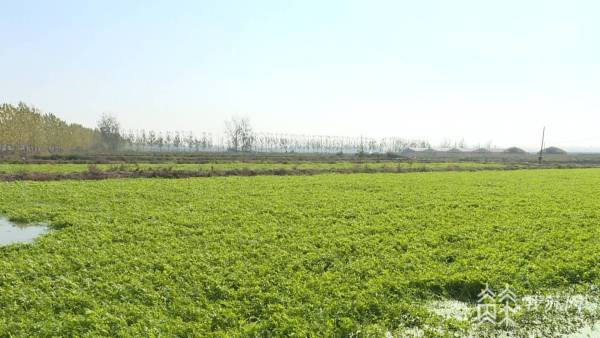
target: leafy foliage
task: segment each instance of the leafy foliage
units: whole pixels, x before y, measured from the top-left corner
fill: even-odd
[[[44,152],[42,153],[55,153],[69,151],[87,151],[96,146],[100,137],[97,131],[82,126],[78,124],[69,124],[52,114],[43,114],[34,108],[22,103],[15,106],[8,104],[0,104],[0,153],[13,153],[24,154]]]

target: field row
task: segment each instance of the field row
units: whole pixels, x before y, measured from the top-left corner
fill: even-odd
[[[243,169],[248,170],[269,170],[282,169],[287,170],[332,169],[370,168],[375,170],[379,169],[410,168],[443,168],[503,168],[509,166],[504,163],[476,162],[441,162],[437,163],[419,162],[390,162],[311,162],[267,163],[236,162],[191,164],[187,163],[146,163],[132,164],[128,163],[118,164],[92,164],[94,170],[109,171],[161,170],[192,171],[211,171]],[[90,164],[14,164],[0,163],[0,174],[33,173],[72,173],[90,171]]]

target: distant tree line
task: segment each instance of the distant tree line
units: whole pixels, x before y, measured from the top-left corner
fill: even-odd
[[[199,135],[183,131],[123,130],[118,120],[108,115],[102,115],[95,129],[84,127],[78,124],[69,124],[52,114],[44,114],[22,102],[15,106],[8,104],[0,104],[0,154],[19,154],[93,152],[112,152],[123,151],[146,152],[230,152],[317,153],[374,153],[401,152],[408,148],[431,148],[430,144],[423,140],[411,140],[400,138],[379,138],[299,135],[255,132],[247,118],[231,118],[225,122],[225,131],[222,136],[204,132]]]
[[[203,133],[198,137],[191,132],[177,131],[162,132],[142,129],[125,131],[122,137],[123,142],[119,149],[141,152],[257,152],[284,153],[374,153],[401,152],[409,148],[428,149],[431,145],[426,141],[413,141],[400,138],[384,138],[380,139],[353,137],[321,136],[263,133],[242,134],[215,136],[210,133]]]
[[[122,143],[119,145],[120,149],[141,152],[207,152],[226,151],[229,149],[221,143],[225,138],[220,138],[217,144],[211,133],[204,132],[198,137],[191,132],[179,131],[166,131],[166,132],[142,129],[134,130],[123,131],[121,138]]]

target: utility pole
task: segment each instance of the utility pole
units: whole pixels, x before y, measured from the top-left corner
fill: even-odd
[[[544,140],[545,138],[545,126],[543,129],[542,137],[541,146],[538,159],[538,163],[541,164],[543,159]]]

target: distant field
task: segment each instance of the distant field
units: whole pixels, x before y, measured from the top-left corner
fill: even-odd
[[[445,300],[473,302],[486,283],[498,291],[508,283],[519,296],[571,290],[599,283],[600,274],[600,169],[457,172],[297,176],[225,177],[171,180],[157,179],[119,179],[99,181],[0,182],[0,213],[20,221],[49,221],[56,229],[32,245],[0,246],[0,336],[336,336],[401,334],[407,330],[423,329],[426,336],[465,335],[472,327],[473,311],[468,319],[446,318],[431,308],[431,302]],[[584,317],[598,318],[598,312],[551,317],[537,326],[562,328],[560,318],[576,321]],[[538,319],[522,309],[515,317],[527,331]],[[83,167],[48,166],[46,170],[87,170]]]
[[[508,166],[504,163],[478,162],[441,162],[437,163],[421,162],[395,162],[391,161],[381,162],[354,162],[345,161],[341,162],[291,162],[285,163],[275,162],[267,163],[245,162],[207,163],[196,164],[184,163],[186,164],[174,163],[144,163],[134,164],[128,163],[98,164],[94,165],[101,171],[118,170],[124,170],[128,171],[137,170],[153,170],[160,169],[200,171],[240,169],[258,170],[271,169],[340,169],[360,167],[365,167],[374,169],[387,168],[488,168],[496,167],[501,168]],[[75,164],[69,163],[59,164],[14,164],[0,163],[0,173],[62,173],[83,172],[89,170],[89,164]]]

